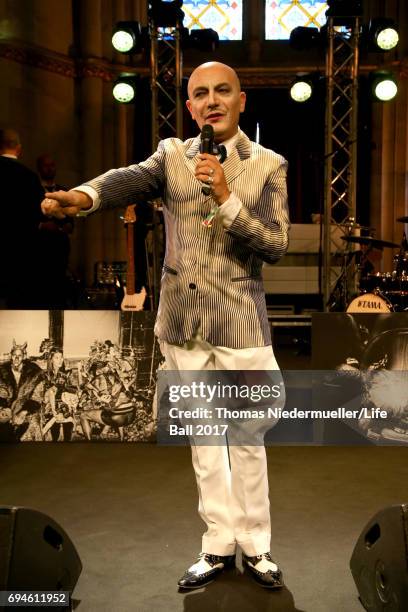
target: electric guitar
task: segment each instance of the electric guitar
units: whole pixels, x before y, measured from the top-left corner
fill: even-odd
[[[136,293],[135,286],[135,273],[134,250],[134,224],[136,221],[135,204],[128,205],[124,216],[124,222],[127,229],[127,262],[126,285],[124,288],[124,296],[121,303],[121,311],[141,311],[146,298],[146,290],[143,286],[140,291]]]

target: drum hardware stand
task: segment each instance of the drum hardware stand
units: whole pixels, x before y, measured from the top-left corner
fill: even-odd
[[[400,275],[407,274],[408,270],[404,265],[404,261],[407,261],[408,253],[408,244],[405,232],[404,231],[401,244],[398,255],[394,255],[394,269],[393,273]]]
[[[358,251],[352,251],[348,250],[337,253],[343,258],[340,276],[339,274],[326,306],[329,311],[336,311],[345,312],[350,299],[350,285],[355,286],[355,279],[358,278],[359,270],[359,266],[355,260]]]
[[[329,299],[325,306],[327,310],[345,311],[350,300],[350,296],[355,293],[359,284],[361,259],[358,263],[356,260],[357,253],[362,251],[352,250],[352,244],[348,243],[345,250],[338,251],[336,256],[341,256],[343,259],[340,273],[330,294]],[[347,240],[357,230],[359,230],[363,227],[358,224],[353,216],[349,216],[340,227],[346,232],[342,239]]]

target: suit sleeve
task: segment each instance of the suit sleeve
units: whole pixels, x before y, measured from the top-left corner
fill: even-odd
[[[26,183],[28,187],[27,192],[27,197],[25,203],[25,213],[27,220],[27,226],[32,232],[37,230],[41,222],[48,219],[42,214],[41,207],[41,203],[44,198],[44,194],[45,192],[37,176],[34,172],[30,171],[29,172]]]
[[[280,259],[286,252],[288,247],[288,232],[290,225],[288,212],[286,178],[287,170],[287,162],[281,157],[281,162],[277,169],[270,174],[264,186],[260,199],[254,208],[249,209],[243,204],[233,222],[226,231],[243,244],[248,247],[265,262],[274,263]]]
[[[156,198],[162,195],[165,181],[165,146],[164,141],[159,143],[157,151],[150,157],[142,163],[132,165],[122,168],[110,170],[85,184],[90,186],[95,189],[98,194],[100,201],[100,210],[113,208],[124,207],[134,202],[139,199],[146,200]]]

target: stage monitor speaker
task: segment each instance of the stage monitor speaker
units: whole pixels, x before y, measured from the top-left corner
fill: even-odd
[[[366,610],[372,612],[402,612],[408,610],[408,503],[384,508],[371,519],[362,532],[355,546],[350,562],[351,571],[362,603]]]
[[[73,591],[82,570],[82,563],[72,542],[66,533],[54,520],[42,513],[28,508],[7,506],[0,506],[0,591],[22,590],[35,591]]]

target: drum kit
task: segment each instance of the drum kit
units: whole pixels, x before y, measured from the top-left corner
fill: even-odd
[[[355,313],[383,313],[408,311],[408,243],[404,232],[401,244],[375,238],[373,234],[373,228],[357,225],[351,217],[343,227],[345,231],[345,235],[341,237],[348,247],[343,256],[342,272],[333,291],[334,303],[339,304],[339,296],[344,296],[347,301],[343,300],[346,312]],[[393,272],[374,272],[374,266],[371,260],[376,258],[384,248],[399,248],[398,252],[393,259]],[[357,296],[349,300],[350,293],[349,289],[351,283],[357,291]],[[397,219],[400,223],[408,223],[408,215]],[[360,232],[368,232],[368,235],[355,235],[356,230]],[[360,249],[352,250],[355,245],[359,245]]]

